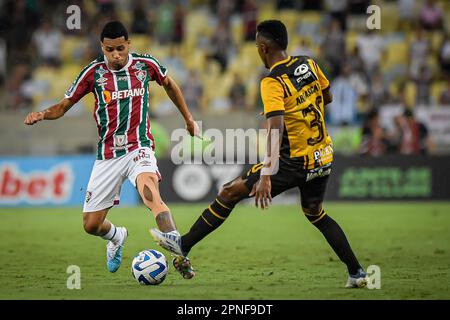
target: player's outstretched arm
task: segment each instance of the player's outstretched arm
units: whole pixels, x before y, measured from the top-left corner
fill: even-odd
[[[42,111],[36,112],[30,112],[26,117],[23,124],[32,125],[43,120],[53,120],[57,119],[61,117],[75,104],[68,99],[64,98],[58,103]]]
[[[167,94],[176,106],[182,115],[186,123],[186,128],[188,132],[189,132],[191,136],[199,136],[200,132],[198,126],[194,120],[187,106],[184,98],[180,89],[174,80],[168,76],[163,80],[163,86]]]

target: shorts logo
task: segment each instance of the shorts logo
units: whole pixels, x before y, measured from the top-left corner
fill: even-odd
[[[92,197],[92,193],[91,191],[87,191],[86,194],[85,202],[88,203],[89,203]]]
[[[325,166],[311,170],[307,173],[306,181],[309,181],[314,179],[318,177],[324,177],[331,174],[331,165],[325,165]]]
[[[133,161],[136,162],[142,159],[151,159],[150,154],[146,153],[145,149],[140,149],[137,156],[133,158]],[[149,165],[152,163],[148,161],[144,161],[146,162],[142,162],[144,166],[145,165]]]

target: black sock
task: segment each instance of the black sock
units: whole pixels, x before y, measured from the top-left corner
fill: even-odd
[[[188,253],[194,245],[200,241],[206,236],[217,228],[224,222],[231,212],[235,206],[227,203],[220,198],[216,198],[212,204],[208,208],[204,210],[202,214],[192,226],[189,231],[189,232],[182,236],[181,240],[182,248],[184,252]]]
[[[358,270],[361,266],[358,261],[354,254],[346,237],[343,231],[337,223],[322,210],[321,214],[319,216],[307,215],[306,216],[310,222],[314,224],[322,233],[331,247],[343,263],[345,263],[348,269],[349,274],[356,274]]]

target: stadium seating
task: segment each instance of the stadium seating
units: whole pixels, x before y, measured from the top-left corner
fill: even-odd
[[[227,71],[223,75],[217,62],[208,58],[207,41],[214,33],[217,21],[204,5],[188,11],[185,18],[185,40],[178,46],[160,45],[157,40],[146,35],[130,34],[133,51],[151,54],[163,62],[166,57],[175,56],[180,59],[186,70],[170,69],[170,74],[182,86],[181,79],[190,70],[197,70],[204,86],[205,98],[208,102],[208,111],[226,110],[232,106],[221,106],[228,96],[235,73],[244,79],[247,86],[247,99],[251,105],[255,105],[255,99],[258,95],[258,77],[262,66],[254,42],[245,42],[243,38],[243,21],[241,16],[233,15],[229,23],[236,48],[236,55],[230,60]],[[59,99],[81,69],[87,63],[83,55],[86,45],[86,38],[81,36],[65,36],[62,45],[62,55],[63,63],[60,70],[41,67],[36,68],[33,74],[38,89],[33,99],[34,107],[38,109],[43,99]],[[396,2],[382,1],[382,27],[383,37],[386,41],[386,54],[381,69],[392,94],[397,94],[398,84],[407,78],[408,58],[411,42],[414,38],[414,31],[398,32],[398,8]],[[275,17],[284,21],[291,36],[289,49],[294,49],[300,38],[306,40],[310,49],[314,54],[318,53],[321,40],[324,35],[323,23],[325,18],[322,12],[286,10],[276,11],[274,1],[265,2],[258,4],[258,21]],[[365,19],[351,24],[345,35],[347,51],[351,50],[355,47],[357,38],[361,31],[357,28]],[[152,107],[156,109],[167,103],[168,99],[164,91],[159,88],[154,88],[151,93]],[[428,34],[434,54],[439,49],[443,36],[443,32],[432,32]],[[414,104],[416,91],[414,83],[408,82],[404,91],[408,102]],[[444,84],[436,81],[431,88],[433,102],[437,102]],[[436,76],[440,73],[437,60],[434,55],[427,60]],[[438,1],[444,9],[446,17],[450,22],[450,1]],[[131,13],[124,10],[120,18],[131,23]],[[93,97],[87,97],[84,105],[88,106],[92,104]],[[355,15],[351,20],[359,20]]]

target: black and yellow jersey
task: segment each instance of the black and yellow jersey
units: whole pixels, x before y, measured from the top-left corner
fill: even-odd
[[[264,113],[267,118],[278,115],[284,115],[284,129],[282,141],[280,148],[280,162],[294,168],[312,169],[332,162],[333,156],[332,141],[326,130],[324,115],[324,101],[322,91],[329,87],[329,82],[318,65],[310,58],[306,56],[290,56],[286,59],[278,62],[271,67],[269,75],[261,80],[261,95],[264,107]]]

